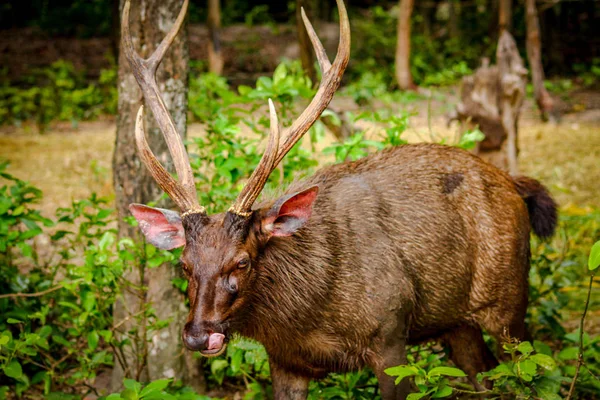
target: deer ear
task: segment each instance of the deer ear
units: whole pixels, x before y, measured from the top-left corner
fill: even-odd
[[[184,230],[180,216],[177,212],[169,210],[151,207],[139,204],[132,204],[128,207],[136,219],[142,232],[146,238],[148,242],[160,249],[169,250],[180,247],[185,246],[185,239]]]
[[[265,216],[262,221],[262,229],[270,235],[275,236],[283,237],[292,235],[305,225],[311,216],[313,203],[317,196],[318,192],[318,186],[313,186],[303,191],[285,196],[276,201],[274,205],[267,211]]]

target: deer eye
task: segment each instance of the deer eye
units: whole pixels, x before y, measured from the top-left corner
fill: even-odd
[[[243,269],[248,267],[250,264],[250,263],[249,259],[245,258],[244,258],[239,261],[238,262],[237,266],[239,269]]]

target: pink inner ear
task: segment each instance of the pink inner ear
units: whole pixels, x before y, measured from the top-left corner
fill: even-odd
[[[312,189],[300,193],[287,200],[280,208],[277,218],[285,216],[290,216],[302,219],[309,219],[312,211],[312,205],[316,197],[318,192],[317,188]]]
[[[272,236],[276,236],[283,237],[292,235],[305,225],[311,216],[313,204],[318,192],[318,187],[314,186],[302,192],[296,194],[287,199],[279,207],[275,206],[269,211],[268,215],[263,221],[263,225],[268,233]]]
[[[155,246],[161,249],[168,250],[184,246],[185,242],[184,230],[179,215],[173,211],[154,208],[138,204],[131,204],[129,208],[136,219],[142,232],[148,241]]]

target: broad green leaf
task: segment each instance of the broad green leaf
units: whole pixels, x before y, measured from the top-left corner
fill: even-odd
[[[550,356],[552,355],[552,349],[546,344],[540,341],[535,340],[533,344],[534,347],[536,352]]]
[[[457,368],[451,367],[435,367],[428,372],[428,377],[437,376],[444,375],[442,376],[461,377],[465,377],[466,375],[463,371]]]
[[[137,400],[140,398],[139,397],[136,391],[132,389],[128,388],[124,390],[123,390],[120,395],[121,397],[122,398],[126,400]]]
[[[545,377],[541,377],[536,383],[535,388],[539,396],[545,400],[558,400],[562,398],[556,394],[561,390],[561,383],[560,379],[554,379]]]
[[[87,335],[88,345],[91,350],[95,350],[97,348],[99,340],[99,336],[97,331],[95,330],[93,331],[92,331]]]
[[[537,364],[529,359],[527,359],[517,363],[515,366],[519,375],[523,380],[527,381],[531,381],[537,370]]]
[[[530,344],[532,343],[525,341],[527,342],[522,342],[517,346],[517,350],[522,353],[522,354],[527,356],[527,355],[531,354],[534,350],[532,345]]]
[[[398,384],[406,377],[417,375],[418,369],[415,367],[407,365],[402,365],[394,367],[388,368],[383,371],[388,375],[396,377],[395,384]]]
[[[538,365],[548,370],[552,370],[556,367],[556,363],[553,358],[547,355],[541,354],[535,354],[531,356],[530,355],[529,359]]]
[[[600,241],[597,241],[592,247],[590,253],[588,261],[588,266],[589,270],[593,270],[597,269],[600,265]]]
[[[156,380],[149,383],[140,393],[140,397],[142,397],[147,396],[151,394],[160,392],[166,388],[172,380],[168,379],[162,379],[160,380]]]
[[[578,355],[579,351],[578,347],[569,347],[564,349],[558,354],[557,358],[564,361],[569,360],[574,360],[578,358]]]
[[[17,324],[22,323],[24,322],[13,318],[8,318],[6,322],[9,324]]]
[[[142,386],[141,383],[138,382],[132,379],[126,379],[125,378],[124,383],[125,388],[129,389],[136,393],[138,395],[141,390]]]
[[[22,368],[19,362],[15,360],[12,360],[8,365],[4,366],[3,370],[6,375],[7,376],[14,379],[18,379],[22,377],[23,375]]]
[[[432,394],[431,398],[434,399],[447,397],[452,395],[453,391],[453,389],[449,386],[445,385],[440,388],[433,394]]]

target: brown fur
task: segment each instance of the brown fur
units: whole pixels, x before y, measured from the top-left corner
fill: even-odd
[[[499,341],[504,335],[524,339],[528,288],[530,216],[524,196],[534,205],[550,197],[535,180],[513,180],[509,175],[462,150],[437,144],[402,145],[361,159],[323,169],[304,182],[294,184],[285,192],[291,194],[318,184],[319,190],[309,222],[291,237],[269,237],[260,223],[276,201],[264,201],[248,220],[228,213],[207,217],[195,214],[184,220],[187,242],[183,257],[189,279],[190,315],[186,329],[192,330],[199,326],[228,334],[234,331],[263,343],[270,357],[276,399],[305,399],[310,378],[320,378],[333,371],[343,372],[371,366],[379,378],[383,399],[405,398],[408,383],[397,386],[382,370],[405,362],[404,345],[434,339],[444,339],[452,348],[452,359],[474,379],[475,374],[494,366],[496,361],[481,339],[482,328]],[[556,211],[554,206],[541,208],[533,217],[541,220]],[[236,268],[239,258],[250,258],[250,267]],[[555,222],[551,216],[544,234],[553,230]],[[233,281],[236,291],[229,290]]]

